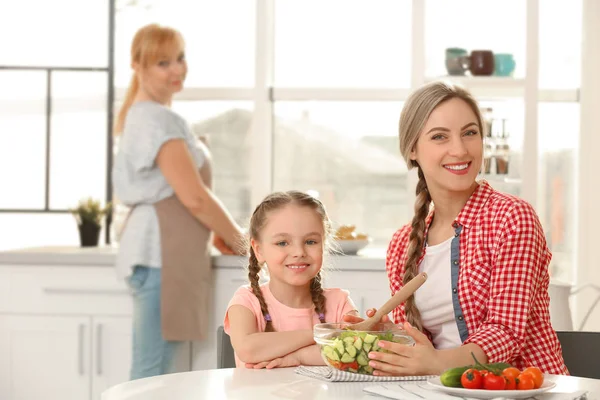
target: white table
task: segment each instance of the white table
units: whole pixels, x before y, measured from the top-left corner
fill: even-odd
[[[165,375],[128,382],[116,386],[104,392],[100,400],[166,400],[239,399],[243,400],[294,399],[302,400],[309,399],[337,399],[352,400],[356,399],[373,400],[378,398],[369,395],[362,391],[363,387],[376,384],[372,382],[356,383],[339,382],[331,383],[294,374],[294,368],[285,368],[269,370],[251,370],[238,368],[197,371]],[[562,376],[551,376],[557,385],[551,392],[573,392],[579,390],[593,391],[596,396],[588,396],[588,400],[600,399],[600,384],[600,380]],[[431,399],[436,398],[433,390]]]

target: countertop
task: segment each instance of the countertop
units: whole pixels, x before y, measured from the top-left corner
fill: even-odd
[[[328,382],[299,375],[294,372],[294,368],[284,368],[268,370],[255,370],[238,368],[197,371],[152,377],[123,383],[107,390],[102,395],[101,400],[155,400],[228,399],[233,400],[268,399],[340,399],[351,400],[356,399],[367,400],[382,399],[382,397],[373,397],[362,391],[364,387],[377,385],[382,383],[372,382],[349,383],[345,382]],[[547,377],[558,385],[547,393],[572,393],[582,389],[588,391],[588,400],[598,399],[600,391],[600,380],[552,375]],[[442,397],[439,392],[431,391],[430,399],[438,399]],[[426,389],[430,387],[424,382],[419,382],[421,386]],[[538,399],[545,399],[545,395],[538,395]],[[412,381],[405,384],[414,384]]]
[[[0,265],[28,265],[81,266],[99,266],[114,267],[118,247],[94,247],[84,248],[73,246],[49,246],[31,248],[17,249],[0,252]],[[328,257],[325,262],[333,269],[363,271],[385,271],[385,249],[367,249],[362,250],[358,255],[333,255]],[[247,263],[247,257],[215,254],[213,256],[213,267],[222,268],[235,268],[244,267]]]

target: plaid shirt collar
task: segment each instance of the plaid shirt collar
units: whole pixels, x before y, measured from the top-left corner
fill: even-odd
[[[487,202],[489,198],[493,193],[493,190],[486,180],[481,180],[478,186],[470,197],[461,211],[455,220],[454,225],[453,223],[454,228],[461,226],[469,228],[478,217],[484,206]],[[426,219],[425,237],[427,237],[428,230],[433,218],[435,210],[433,207]]]

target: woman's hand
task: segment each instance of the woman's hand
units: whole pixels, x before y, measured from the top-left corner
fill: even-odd
[[[375,369],[373,374],[379,376],[390,376],[394,375],[407,376],[432,375],[440,374],[443,370],[438,352],[425,334],[413,327],[408,322],[404,322],[404,328],[406,333],[412,337],[416,342],[414,347],[404,345],[397,343],[386,341],[379,341],[378,345],[391,353],[377,352],[373,351],[369,353],[369,365]]]
[[[213,245],[221,254],[226,255],[234,255],[236,254],[225,242],[222,238],[215,234],[213,238]]]

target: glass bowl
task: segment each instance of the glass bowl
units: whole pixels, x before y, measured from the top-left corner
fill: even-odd
[[[388,352],[378,346],[379,339],[404,344],[408,346],[414,346],[415,342],[413,338],[397,327],[392,327],[379,324],[369,331],[362,331],[348,330],[349,323],[322,323],[314,326],[314,339],[319,347],[322,358],[329,367],[348,372],[371,375],[374,369],[368,365],[369,359],[368,355],[370,351]]]

